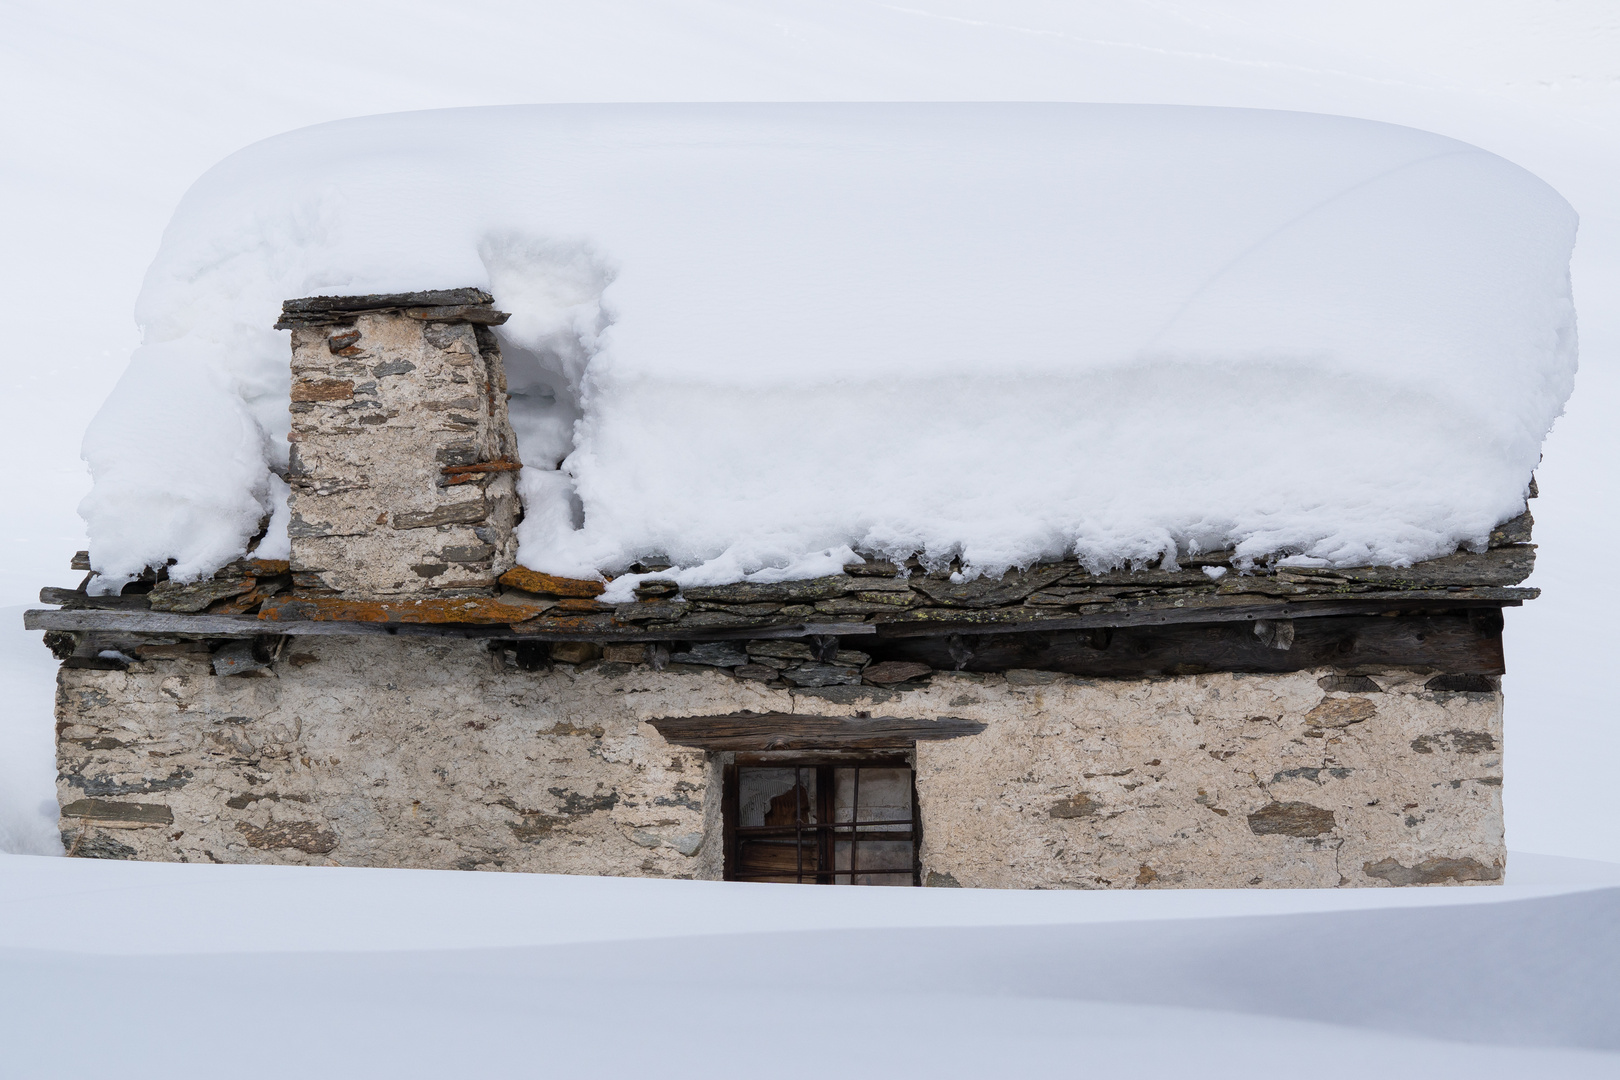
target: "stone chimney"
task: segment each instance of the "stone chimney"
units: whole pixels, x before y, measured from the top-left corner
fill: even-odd
[[[461,289],[415,293],[288,300],[276,327],[292,330],[290,464],[291,566],[302,591],[328,590],[356,600],[491,595],[498,577],[514,565],[519,501],[516,493],[517,445],[508,417],[503,364],[492,328],[508,319],[480,289]]]

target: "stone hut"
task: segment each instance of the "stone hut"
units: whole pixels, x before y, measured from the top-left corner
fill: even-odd
[[[1488,547],[1400,569],[1237,568],[1228,551],[1102,575],[1063,561],[978,581],[871,558],[824,579],[683,588],[655,577],[640,581],[634,603],[602,603],[603,582],[552,577],[515,565],[517,445],[509,421],[491,297],[470,290],[288,301],[279,326],[292,329],[290,562],[247,556],[199,582],[176,583],[157,567],[113,596],[49,587],[26,619],[60,659],[57,725],[62,844],[71,856],[100,858],[476,869],[784,882],[1029,888],[1324,887],[1489,883],[1502,880],[1502,611],[1537,594],[1517,586],[1533,569],[1529,512],[1497,528]]]

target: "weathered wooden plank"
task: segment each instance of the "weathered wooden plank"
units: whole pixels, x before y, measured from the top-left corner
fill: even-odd
[[[867,636],[876,634],[878,628],[874,624],[833,622],[835,623],[797,623],[772,626],[731,628],[698,627],[690,629],[677,628],[661,629],[639,633],[613,632],[589,640],[612,641],[639,641],[740,640],[815,637]]]
[[[503,602],[493,597],[458,597],[454,598],[406,597],[389,600],[362,600],[339,597],[320,597],[278,596],[265,601],[258,618],[277,625],[297,621],[452,624],[488,624],[509,625],[540,616],[542,608]]]
[[[78,590],[55,587],[45,587],[40,590],[39,601],[45,604],[59,605],[74,609],[114,610],[119,611],[143,611],[149,609],[150,603],[148,594],[136,594],[128,596],[115,595],[95,596]]]
[[[878,633],[875,624],[840,622],[818,623],[783,623],[768,625],[714,627],[682,624],[646,628],[623,625],[605,630],[571,627],[566,619],[539,619],[530,621],[496,636],[513,640],[557,640],[590,641],[603,643],[630,642],[719,641],[813,637],[870,636]],[[598,616],[585,616],[580,618],[594,619]]]
[[[389,629],[377,624],[303,623],[269,626],[254,616],[79,610],[33,610],[24,612],[24,627],[31,630],[179,635],[198,637],[252,637],[267,634],[352,635],[387,634]]]
[[[1445,673],[1491,675],[1504,672],[1500,611],[1487,609],[1442,614],[1381,616],[1353,615],[1292,620],[1286,649],[1276,644],[1284,635],[1256,635],[1254,622],[1235,622],[1013,632],[969,636],[882,638],[861,645],[876,661],[921,663],[937,669],[989,672],[1034,669],[1097,677],[1133,677],[1217,672],[1279,673],[1321,667],[1428,667]]]
[[[973,735],[985,730],[985,723],[952,717],[925,720],[887,717],[833,717],[772,713],[651,719],[649,723],[670,743],[716,751],[753,751],[827,749],[877,749],[906,747],[918,741],[941,740]]]
[[[734,640],[875,635],[876,627],[869,624],[825,623],[798,623],[769,627],[683,630],[676,628],[653,630],[628,629],[605,632],[582,632],[566,627],[529,629],[535,621],[525,624],[521,634],[507,625],[467,625],[324,621],[266,621],[253,616],[193,615],[142,612],[32,609],[24,613],[24,627],[31,630],[177,635],[196,638],[250,637],[271,634],[299,636],[388,635],[515,640],[555,640],[608,642],[647,642],[700,640]]]
[[[954,634],[973,635],[1100,628],[1163,626],[1284,619],[1301,619],[1433,608],[1496,608],[1519,605],[1539,595],[1538,589],[1493,588],[1477,589],[1393,591],[1360,594],[1344,598],[1307,598],[1284,600],[1261,596],[1152,597],[1111,603],[1083,613],[1039,616],[1029,609],[976,612],[941,609],[914,611],[878,623],[881,637],[931,637]]]

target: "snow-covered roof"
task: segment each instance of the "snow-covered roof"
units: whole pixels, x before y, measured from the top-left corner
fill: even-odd
[[[500,330],[524,463],[520,560],[537,570],[576,576],[621,569],[655,551],[673,561],[683,585],[837,572],[854,550],[988,571],[1074,554],[1092,568],[1235,546],[1240,560],[1283,555],[1311,565],[1401,564],[1484,543],[1491,526],[1519,514],[1541,442],[1571,389],[1577,348],[1567,270],[1576,216],[1555,191],[1511,162],[1447,138],[1390,125],[1306,114],[1152,106],[1010,105],[525,106],[389,115],[317,126],[250,146],[204,174],[176,211],[137,305],[145,341],[85,438],[96,486],[84,504],[96,567],[113,578],[171,558],[179,580],[236,558],[284,493],[289,346],[273,325],[284,298],[483,286],[513,318]],[[275,558],[286,540],[269,536],[258,554]]]

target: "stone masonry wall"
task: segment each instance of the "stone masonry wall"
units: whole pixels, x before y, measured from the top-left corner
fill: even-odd
[[[1030,672],[963,688],[944,705],[954,714],[984,720],[989,728],[974,739],[918,744],[917,784],[926,815],[923,862],[938,883],[985,887],[1326,887],[1500,881],[1503,865],[1501,693],[1428,690],[1428,676],[1396,670],[1348,678],[1320,670],[1282,675],[1212,674],[1152,680],[1084,680]]]
[[[504,372],[493,332],[468,323],[426,321],[397,313],[365,313],[342,325],[292,326],[291,526],[292,568],[300,588],[339,591],[349,598],[378,598],[413,594],[451,596],[492,590],[499,575],[514,566],[517,447],[507,414]]]
[[[152,646],[124,671],[65,666],[59,676],[59,782],[64,844],[74,856],[171,860],[366,865],[717,878],[723,870],[719,779],[724,757],[666,744],[647,719],[744,711],[974,718],[988,725],[978,736],[920,745],[916,753],[927,883],[987,887],[1315,887],[1499,881],[1502,865],[1500,693],[1429,690],[1425,677],[1395,670],[1348,677],[1325,670],[1283,675],[1091,680],[1043,672],[937,673],[905,689],[845,686],[782,689],[711,667],[599,661],[521,666],[522,652],[473,641],[335,637],[286,639],[268,668],[216,676],[204,645]]]
[[[395,866],[675,877],[720,877],[720,844],[704,838],[718,829],[717,771],[700,751],[670,747],[638,719],[647,710],[732,705],[723,688],[670,677],[648,688],[561,666],[551,672],[524,672],[511,654],[466,640],[329,638],[292,641],[271,667],[242,675],[214,676],[206,651],[136,663],[124,672],[63,668],[57,695],[64,844],[74,854],[167,860]]]

